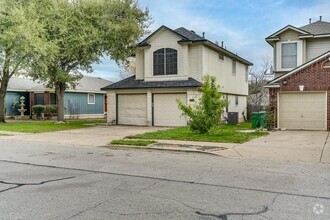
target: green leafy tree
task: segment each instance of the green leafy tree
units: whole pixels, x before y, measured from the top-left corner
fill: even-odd
[[[133,54],[135,49],[135,45],[138,39],[145,34],[150,20],[148,10],[143,10],[138,7],[137,1],[129,0],[75,0],[71,1],[65,0],[44,0],[39,2],[39,8],[38,12],[40,16],[39,20],[43,25],[47,33],[47,39],[49,44],[54,48],[50,56],[45,56],[40,59],[41,62],[34,62],[32,66],[33,72],[33,77],[47,82],[49,88],[55,88],[58,111],[58,121],[64,121],[64,94],[66,89],[76,86],[78,80],[82,77],[81,72],[92,72],[92,63],[100,63],[100,58],[105,55],[110,57],[117,62],[122,61]],[[44,68],[45,64],[48,67],[46,72]]]
[[[182,101],[178,100],[179,107],[182,111],[183,115],[190,117],[190,127],[192,131],[200,133],[207,133],[211,128],[215,126],[220,125],[222,112],[227,105],[227,101],[224,96],[220,92],[220,86],[216,82],[216,78],[211,76],[205,76],[203,80],[203,86],[198,89],[203,94],[197,104],[193,106],[189,105],[184,105]]]
[[[29,73],[31,69],[29,67],[32,61],[39,59],[40,56],[45,55],[47,51],[51,51],[50,46],[44,42],[44,30],[42,25],[38,21],[39,16],[36,12],[36,5],[34,2],[27,0],[0,0],[0,123],[5,123],[5,99],[10,78],[16,74],[25,74]]]

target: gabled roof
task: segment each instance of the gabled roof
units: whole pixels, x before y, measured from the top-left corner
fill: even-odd
[[[308,62],[305,63],[297,67],[289,72],[274,79],[268,82],[267,85],[272,85],[279,82],[280,81],[301,70],[318,61],[330,55],[330,50],[313,59]]]
[[[185,37],[187,39],[191,41],[206,41],[206,39],[204,38],[192,31],[190,31],[183,27],[181,27],[179,28],[174,30],[176,33],[180,35]]]
[[[8,87],[8,91],[50,91],[52,90],[46,87],[46,83],[41,81],[34,81],[30,78],[26,77],[12,77],[9,81]],[[97,77],[83,76],[78,82],[78,84],[75,89],[67,89],[66,91],[71,92],[92,92],[99,93],[101,92],[101,88],[108,85],[112,83],[113,82]]]
[[[278,38],[278,34],[279,35],[284,32],[290,29],[300,33],[301,34],[310,34],[309,32],[293,26],[292,25],[288,25],[278,31],[272,34],[265,39],[268,40],[275,38]]]
[[[188,78],[188,80],[183,80],[163,81],[151,81],[137,80],[136,81],[135,76],[132,76],[127,78],[107,86],[102,88],[101,90],[108,90],[129,89],[136,89],[157,88],[191,88],[198,87],[202,86],[202,83],[192,78]]]
[[[287,26],[272,34],[266,38],[266,41],[269,42],[280,40],[279,35],[285,31],[289,29],[293,30],[299,33],[299,37],[301,38],[310,37],[322,37],[322,35],[330,35],[330,22],[326,22],[322,21],[319,20],[319,21],[314,22],[304,26],[298,28],[291,25],[287,25]]]
[[[177,42],[180,43],[187,42],[192,43],[203,43],[220,52],[247,65],[252,66],[253,64],[245,59],[233,53],[205,38],[199,35],[194,32],[187,29],[183,27],[173,30],[163,25],[142,41],[136,46],[141,47],[150,46],[148,42],[149,39],[161,30],[167,30],[181,37],[182,39]]]
[[[330,34],[330,22],[318,21],[307,25],[300,27],[300,29],[310,33],[314,35],[317,35]]]

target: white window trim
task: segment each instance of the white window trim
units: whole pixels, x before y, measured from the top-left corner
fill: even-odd
[[[297,43],[297,67],[301,65],[302,65],[303,61],[303,55],[302,44],[302,40],[296,40],[294,41],[277,42],[276,45],[276,71],[289,71],[295,68],[282,68],[282,44],[295,43]]]
[[[95,104],[95,100],[96,96],[95,98],[95,93],[88,93],[87,98],[88,105],[89,104]],[[90,96],[94,96],[94,102],[90,102]]]

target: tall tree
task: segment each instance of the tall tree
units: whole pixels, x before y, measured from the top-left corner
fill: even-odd
[[[5,123],[5,100],[8,84],[11,77],[16,74],[27,74],[30,70],[30,63],[37,59],[48,51],[52,51],[45,42],[43,38],[43,28],[41,24],[37,22],[39,14],[37,15],[35,5],[32,1],[26,0],[0,0],[0,123]]]
[[[251,112],[256,111],[260,111],[261,107],[262,104],[266,101],[268,101],[267,97],[268,93],[267,89],[263,87],[267,84],[267,83],[273,76],[271,72],[270,74],[271,66],[271,59],[268,57],[263,57],[262,65],[258,68],[254,68],[250,69],[249,74],[249,87],[248,104],[252,107]]]
[[[48,67],[46,72],[42,67],[40,70],[38,62],[33,63],[32,67],[33,71],[33,77],[41,79],[47,82],[49,87],[55,88],[58,108],[58,121],[64,121],[64,94],[66,89],[70,87],[74,87],[81,76],[81,71],[92,72],[92,64],[100,62],[100,58],[104,55],[111,57],[114,61],[119,61],[123,60],[133,53],[135,43],[139,38],[145,34],[150,21],[148,10],[143,10],[138,7],[138,2],[131,0],[42,0],[39,5],[39,10],[40,20],[44,25],[47,32],[47,38],[52,47],[56,48],[53,52],[52,56],[45,56],[42,60],[42,64],[46,62]]]

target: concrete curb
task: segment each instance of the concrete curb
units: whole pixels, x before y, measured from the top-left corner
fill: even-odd
[[[210,152],[196,150],[178,149],[163,148],[147,146],[139,146],[121,145],[108,145],[104,146],[100,146],[103,147],[116,150],[124,150],[131,149],[148,150],[153,150],[164,151],[175,152],[179,152],[192,153],[205,154],[227,158],[225,156],[217,154]]]

